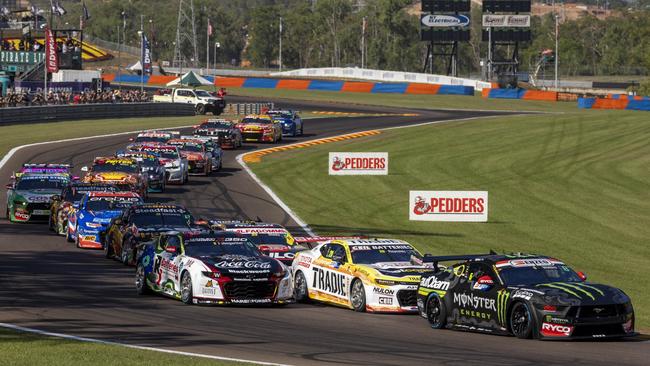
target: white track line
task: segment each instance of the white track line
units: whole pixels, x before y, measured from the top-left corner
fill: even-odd
[[[171,354],[195,357],[224,361],[238,362],[243,363],[248,363],[260,365],[285,366],[289,366],[290,365],[275,363],[263,362],[250,360],[224,357],[188,352],[178,351],[154,347],[140,346],[85,337],[81,337],[59,333],[51,332],[4,323],[0,323],[0,327],[9,329],[41,335],[66,339],[83,342],[94,343],[113,346],[120,346],[133,349],[151,351]]]

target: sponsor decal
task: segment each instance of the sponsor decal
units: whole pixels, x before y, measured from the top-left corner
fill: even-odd
[[[46,66],[47,72],[52,73],[56,73],[59,69],[59,65],[56,40],[55,41],[53,33],[48,26],[45,30],[45,50]]]
[[[395,291],[391,289],[383,288],[373,287],[373,292],[377,294],[383,295],[392,296],[395,294]]]
[[[233,268],[256,269],[270,269],[272,264],[267,262],[251,261],[235,261],[231,262],[227,261],[221,261],[216,263],[215,262],[215,266],[221,268]]]
[[[497,318],[499,324],[504,325],[506,324],[507,307],[509,298],[511,294],[508,290],[504,289],[498,290],[497,301]]]
[[[469,309],[462,309],[461,307],[460,311],[460,315],[475,318],[487,320],[491,319],[492,315],[488,313]]]
[[[241,304],[261,304],[273,302],[272,301],[271,299],[232,299],[230,300],[232,303]]]
[[[603,291],[593,286],[587,285],[583,283],[577,282],[568,283],[566,282],[554,282],[550,283],[538,285],[538,287],[547,287],[557,289],[580,299],[584,296],[594,300],[598,297],[605,295]]]
[[[388,175],[388,153],[384,152],[363,152],[359,153],[345,152],[329,152],[329,175]]]
[[[29,214],[24,212],[17,211],[15,212],[14,213],[15,219],[19,221],[25,221],[29,220],[30,216]]]
[[[530,15],[524,15],[514,14],[506,15],[484,14],[482,18],[482,23],[483,27],[530,27]]]
[[[172,274],[175,278],[178,274],[178,270],[179,270],[178,266],[171,261],[168,260],[164,258],[163,257],[160,267],[163,271],[169,274]]]
[[[450,284],[448,281],[441,281],[439,280],[435,277],[430,277],[426,278],[422,278],[420,282],[420,286],[423,287],[432,289],[448,291]]]
[[[409,204],[409,219],[413,221],[441,221],[464,222],[488,222],[488,191],[410,191]]]
[[[541,329],[541,333],[543,336],[554,337],[566,337],[570,336],[573,330],[573,326],[563,325],[559,324],[555,324],[544,322]]]
[[[276,252],[272,251],[268,253],[270,257],[276,259],[294,259],[295,255],[295,253],[291,252]]]
[[[312,259],[309,257],[307,257],[301,256],[299,259],[298,265],[306,268],[310,268]]]
[[[568,319],[562,318],[553,317],[552,315],[546,315],[544,319],[545,319],[545,322],[556,324],[569,324],[570,322]]]
[[[393,303],[393,298],[388,297],[384,297],[380,296],[378,299],[378,303],[382,305],[392,305]]]
[[[421,17],[421,24],[428,27],[464,27],[470,25],[470,19],[468,16],[459,14],[457,15],[428,14]]]
[[[318,289],[322,291],[343,297],[347,296],[346,289],[346,280],[344,275],[338,273],[325,270],[317,267],[313,267],[313,280],[312,287]]]
[[[530,300],[534,295],[532,292],[523,290],[518,290],[514,292],[512,296],[513,299],[519,298],[527,300]]]
[[[460,294],[455,292],[453,298],[454,303],[460,306],[465,307],[470,307],[474,309],[483,309],[488,310],[497,311],[495,304],[495,300],[475,295],[471,293],[470,294],[464,293]]]

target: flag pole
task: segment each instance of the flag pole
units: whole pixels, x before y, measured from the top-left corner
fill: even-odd
[[[209,67],[210,63],[209,60],[209,56],[210,52],[209,52],[210,32],[210,20],[208,16],[208,19],[206,33],[206,75],[209,74]]]

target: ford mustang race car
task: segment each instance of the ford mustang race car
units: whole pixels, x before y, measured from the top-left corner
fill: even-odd
[[[46,164],[41,164],[27,163],[23,164],[18,172],[14,173],[14,178],[20,177],[20,176],[25,173],[54,174],[65,174],[70,175],[72,180],[75,179],[71,175],[71,165],[67,164],[54,164],[50,163]]]
[[[629,297],[622,291],[613,287],[586,282],[586,276],[580,272],[576,272],[560,260],[544,256],[518,254],[514,255],[477,255],[437,257],[427,256],[423,260],[434,264],[435,272],[423,275],[419,286],[417,303],[420,314],[427,319],[433,329],[450,328],[506,335],[511,334],[521,338],[556,339],[622,337],[634,335],[634,311]],[[439,267],[438,262],[457,262],[446,268]]]
[[[148,192],[157,192],[161,193],[164,192],[166,185],[166,173],[164,165],[155,154],[144,151],[119,152],[115,155],[120,158],[122,157],[136,159],[141,165],[142,173],[147,179]]]
[[[261,252],[271,257],[279,260],[285,265],[290,266],[296,254],[301,251],[308,249],[297,243],[287,229],[278,224],[265,223],[252,221],[231,221],[209,220],[210,228],[217,228],[223,230],[240,234],[256,245]]]
[[[49,228],[58,235],[67,235],[68,217],[74,213],[74,205],[79,203],[85,194],[89,192],[115,192],[118,190],[115,186],[107,184],[97,184],[77,182],[72,182],[64,188],[61,194],[52,196],[52,203],[50,207],[50,211]]]
[[[356,311],[413,313],[417,312],[416,294],[421,274],[431,270],[422,265],[420,253],[408,243],[400,240],[384,239],[348,239],[328,241],[317,246],[313,249],[297,253],[292,264],[292,271],[294,278],[294,296],[297,301],[315,300],[349,308]]]
[[[70,178],[69,174],[55,173],[51,174],[29,173],[23,173],[12,182],[6,186],[7,190],[7,196],[6,217],[12,222],[26,222],[34,220],[47,220],[50,214],[50,209],[52,196],[56,195],[60,195],[64,187],[70,182]]]
[[[190,175],[203,175],[207,176],[211,174],[212,170],[212,154],[207,150],[204,142],[198,139],[170,139],[167,144],[178,147],[182,156],[186,158],[188,162],[188,170]]]
[[[85,183],[105,183],[114,185],[123,191],[132,191],[138,193],[141,197],[146,198],[148,189],[147,183],[147,179],[142,173],[142,169],[141,165],[137,160],[129,158],[103,157],[99,157],[94,160],[93,166],[90,169],[85,166],[80,169],[87,173],[83,180]]]
[[[143,203],[142,198],[136,193],[128,191],[129,192],[89,192],[84,195],[79,204],[76,205],[74,213],[69,216],[66,238],[69,242],[75,242],[78,248],[84,248],[103,249],[106,230],[112,218],[119,216],[126,209],[135,204]]]
[[[167,145],[143,145],[139,146],[127,147],[128,151],[144,151],[156,155],[164,165],[167,178],[167,183],[172,183],[185,184],[188,180],[189,173],[188,170],[188,162],[186,158],[182,156],[177,146]]]
[[[224,119],[208,119],[200,125],[196,126],[193,133],[198,136],[211,138],[222,148],[230,148],[235,149],[242,146],[242,135],[239,129],[235,127],[235,123]]]
[[[216,142],[214,142],[211,138],[203,136],[181,136],[180,138],[182,139],[197,140],[202,142],[205,146],[206,152],[210,156],[212,163],[212,171],[217,171],[221,170],[222,166],[223,156],[223,151]]]
[[[171,133],[164,131],[144,131],[146,132],[139,133],[136,138],[128,139],[133,143],[130,145],[142,145],[146,144],[150,145],[161,144],[166,144],[167,141],[173,137]]]
[[[246,239],[234,233],[205,231],[196,233],[167,233],[160,235],[158,239],[146,244],[142,253],[139,257],[136,270],[136,289],[141,294],[152,291],[178,299],[187,304],[198,303],[225,304],[284,304],[292,301],[292,282],[290,273],[283,264],[276,260],[262,255],[255,246]]]
[[[299,115],[295,111],[289,110],[271,110],[266,113],[272,117],[274,121],[278,121],[282,127],[282,135],[289,135],[293,137],[304,134],[304,127],[303,122]]]
[[[183,232],[195,229],[194,218],[188,210],[179,205],[149,203],[151,204],[140,204],[132,206],[123,212],[122,215],[112,220],[107,231],[107,244],[104,248],[105,258],[115,258],[127,265],[134,264],[137,257],[138,248],[141,242],[149,240],[163,232],[172,231]]]
[[[270,142],[274,143],[282,140],[282,128],[279,122],[275,122],[269,115],[248,115],[242,119],[240,123],[235,126],[241,131],[244,141],[265,142]]]

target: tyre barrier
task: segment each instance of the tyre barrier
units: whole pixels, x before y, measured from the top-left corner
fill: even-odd
[[[631,110],[650,111],[650,99],[631,99],[623,98],[625,99],[603,98],[578,98],[578,107],[582,109],[600,109],[623,110]]]
[[[167,103],[120,103],[118,104],[91,104],[69,105],[56,105],[0,108],[0,126],[5,125],[25,123],[31,123],[54,122],[72,120],[93,119],[148,117],[181,116],[195,116],[194,105]]]
[[[535,90],[529,90],[520,88],[516,89],[504,89],[496,88],[494,89],[482,89],[482,95],[484,98],[499,99],[521,99],[526,100],[549,101],[558,101],[558,92]]]
[[[267,103],[231,103],[227,104],[224,110],[223,114],[236,115],[261,114],[265,113],[266,111],[274,109],[274,103],[269,102]]]

